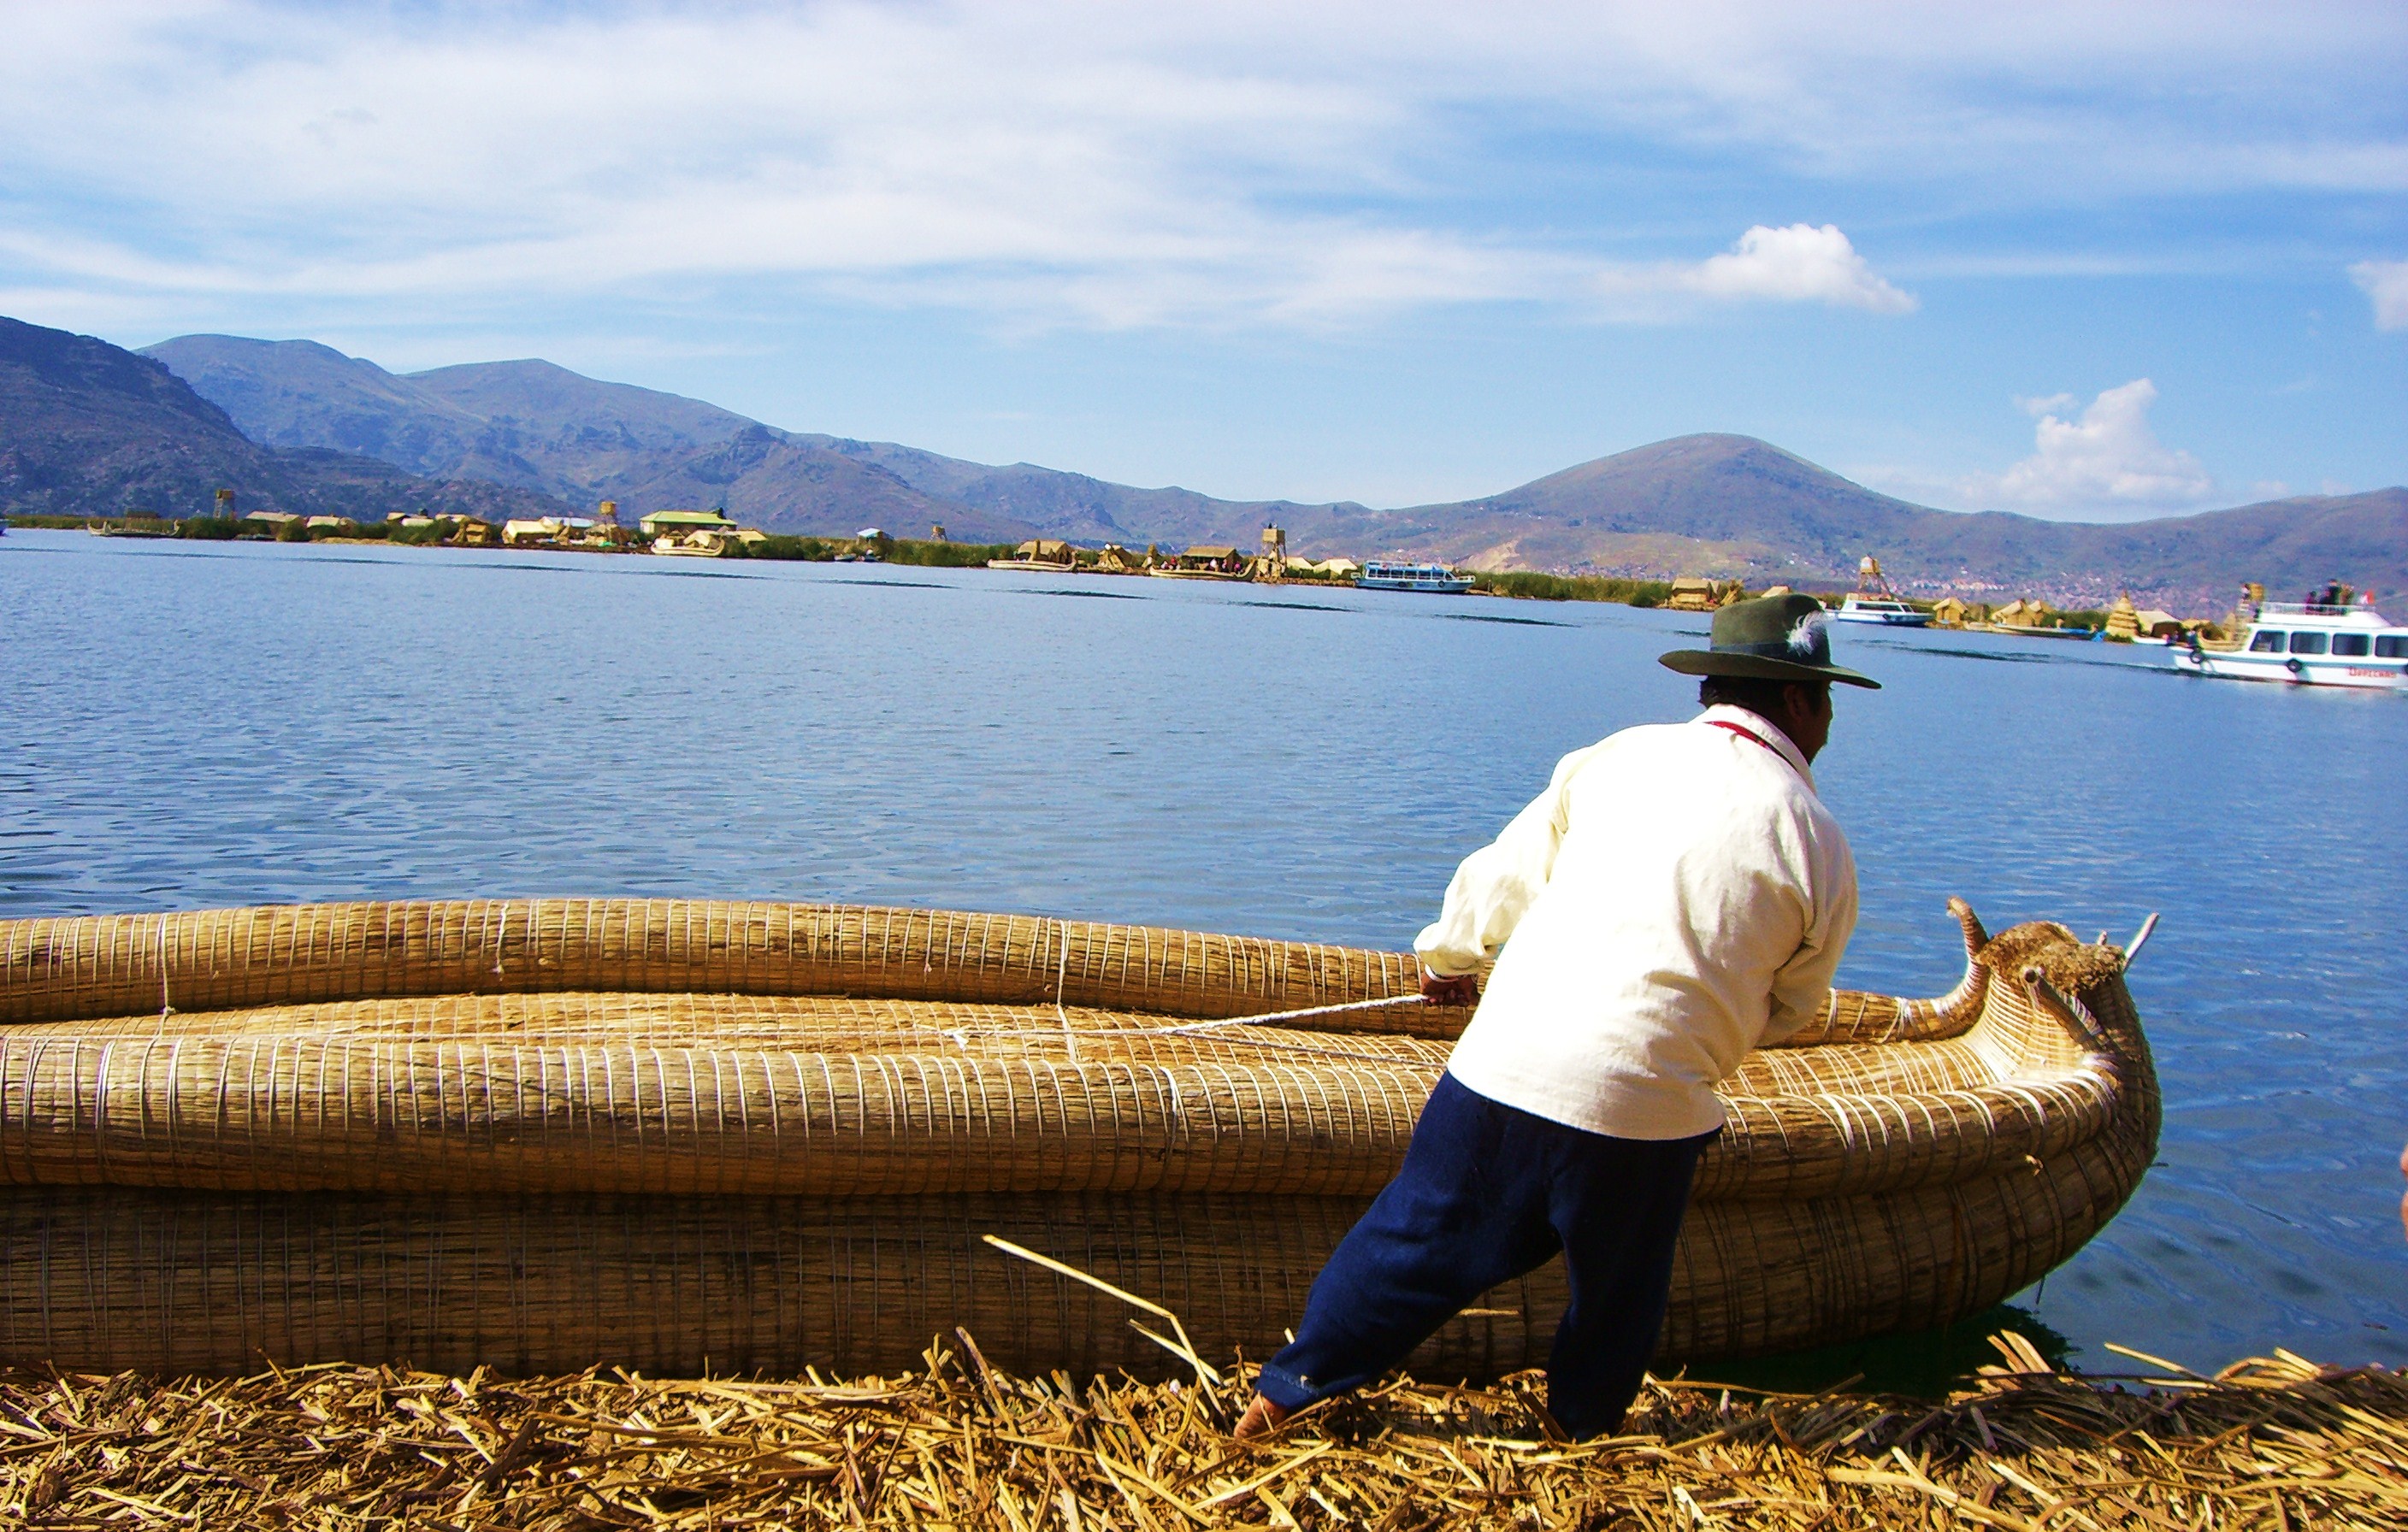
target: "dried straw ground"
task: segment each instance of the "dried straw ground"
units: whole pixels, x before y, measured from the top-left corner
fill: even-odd
[[[2408,1373],[2320,1369],[2286,1353],[2237,1365],[2213,1380],[2172,1373],[2139,1385],[2054,1372],[2016,1336],[1995,1340],[2005,1359],[1942,1405],[1847,1393],[1768,1395],[1684,1381],[1649,1384],[1626,1437],[1574,1447],[1550,1441],[1526,1374],[1484,1391],[1402,1382],[1302,1416],[1270,1443],[1233,1445],[1223,1433],[1246,1391],[1237,1379],[1208,1385],[1002,1377],[959,1335],[909,1376],[852,1382],[656,1381],[597,1373],[519,1382],[338,1366],[225,1380],[0,1374],[0,1521],[36,1527],[552,1528],[784,1525],[1161,1529],[1223,1525],[1425,1527],[2386,1527],[2408,1525]]]

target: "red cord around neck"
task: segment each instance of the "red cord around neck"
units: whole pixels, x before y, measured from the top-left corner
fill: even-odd
[[[1766,739],[1748,728],[1725,720],[1705,720],[1709,725],[1726,730],[1758,745],[1773,754],[1786,765],[1794,766],[1786,755]]]

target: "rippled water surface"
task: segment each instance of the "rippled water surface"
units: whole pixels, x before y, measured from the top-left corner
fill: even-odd
[[[99,912],[330,898],[611,894],[852,900],[1047,912],[1401,948],[1432,912],[1453,866],[1540,789],[1559,755],[1626,724],[1687,716],[1695,692],[1652,661],[1704,620],[1611,607],[907,569],[349,548],[142,543],[15,531],[0,539],[0,642],[7,663],[0,781],[0,915]],[[2099,1364],[2105,1339],[2205,1367],[2279,1343],[2321,1360],[2408,1362],[2408,1273],[2396,1162],[2408,1129],[2408,947],[2392,924],[2408,904],[2407,700],[2176,678],[2159,650],[1856,630],[1842,633],[1842,657],[1888,684],[1843,695],[1819,781],[1858,852],[1865,908],[1842,983],[1937,994],[1962,966],[1943,899],[1966,895],[1994,927],[2038,916],[2126,936],[2151,909],[2165,919],[2130,979],[2166,1083],[2161,1159],[2125,1214],[2025,1303]]]

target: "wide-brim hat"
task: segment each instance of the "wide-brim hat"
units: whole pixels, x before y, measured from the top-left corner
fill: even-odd
[[[1878,690],[1880,682],[1831,662],[1828,613],[1815,598],[1799,594],[1739,601],[1715,611],[1708,651],[1679,650],[1661,655],[1660,664],[1683,674],[1811,682],[1834,681]]]

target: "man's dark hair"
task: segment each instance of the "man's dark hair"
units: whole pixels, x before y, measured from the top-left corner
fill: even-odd
[[[1725,705],[1742,708],[1769,719],[1778,718],[1784,710],[1783,694],[1787,687],[1799,686],[1813,690],[1828,687],[1828,682],[1711,676],[1701,679],[1698,693],[1700,706]]]

